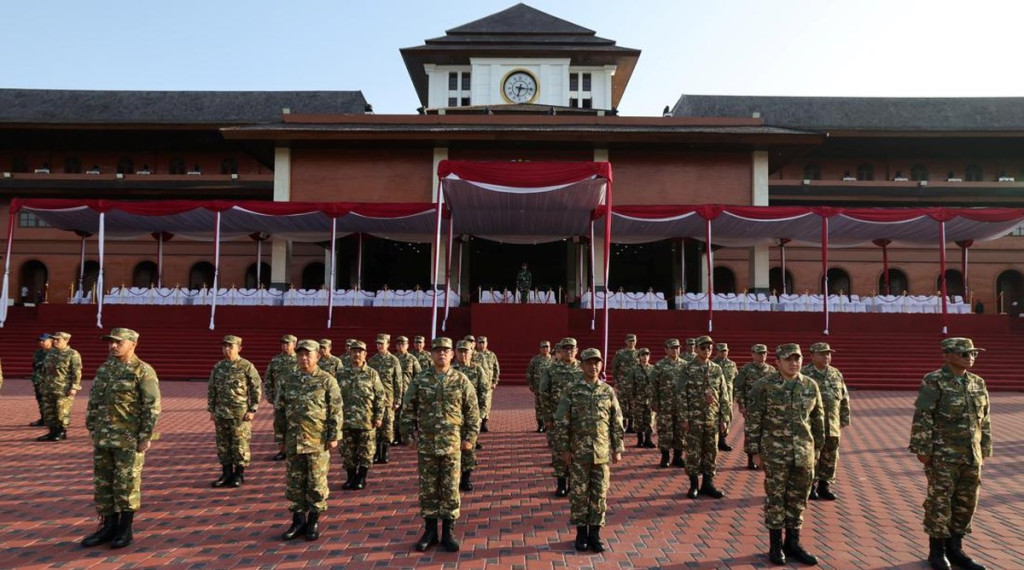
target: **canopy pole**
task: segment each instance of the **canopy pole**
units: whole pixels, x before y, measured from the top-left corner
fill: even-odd
[[[0,302],[0,329],[4,326],[7,318],[10,286],[10,271],[12,244],[15,224],[17,214],[13,207],[9,213],[6,249],[4,260],[4,272]]]
[[[431,320],[431,339],[435,338],[437,333],[438,316],[437,311],[438,306],[437,299],[437,284],[438,286],[437,274],[439,267],[439,255],[443,202],[443,190],[441,186],[441,181],[439,178],[436,208],[436,224],[435,228],[433,256],[431,281],[433,285]]]
[[[707,294],[708,302],[708,321],[707,330],[709,333],[713,331],[713,296],[714,294],[712,248],[711,243],[711,217],[705,219],[706,261],[706,268],[708,288]]]
[[[262,253],[262,242],[263,240],[258,237],[256,241],[257,245],[256,274],[256,289],[261,289],[261,275]],[[332,226],[334,221],[332,217]],[[333,269],[333,261],[332,263],[332,271]],[[333,229],[332,232],[333,235]]]
[[[970,291],[968,279],[968,247],[966,246],[962,248],[961,261],[961,269],[963,285],[963,298],[969,303],[969,291]]]
[[[464,242],[460,235],[460,238],[457,243],[458,243],[457,270],[457,275],[458,275],[455,289],[458,295],[461,295],[462,262],[462,258],[464,249]]]
[[[80,259],[78,283],[78,290],[82,290],[84,281],[84,270],[86,250],[86,238],[84,235],[81,237],[80,254]],[[84,290],[83,293],[84,296]]]
[[[219,291],[219,270],[220,248],[221,214],[219,210],[216,214],[215,241],[215,268],[212,291],[213,295],[211,303],[211,308],[209,330],[215,330],[215,314],[217,303],[217,299]]]
[[[449,303],[448,292],[450,288],[451,280],[452,257],[453,249],[453,220],[449,218],[448,222],[447,245],[446,249],[447,253],[447,257],[444,292],[444,316],[441,327],[441,331],[446,331],[446,327],[449,314]],[[435,295],[436,298],[436,290]]]
[[[357,257],[356,291],[362,290],[362,269],[363,247],[363,233],[361,232],[357,234],[358,238]]]
[[[884,241],[882,245],[883,261],[884,283],[885,287],[885,295],[891,295],[891,286],[890,279],[888,258],[887,251],[887,243]]]
[[[596,261],[595,257],[594,238],[595,234],[594,229],[594,220],[590,221],[590,241],[589,245],[590,255],[590,290],[592,297],[592,311],[591,330],[596,330],[596,298],[595,275],[595,268],[594,266]],[[607,304],[607,283],[606,286],[606,293],[604,303]]]
[[[686,238],[680,238],[680,257],[681,279],[680,283],[682,292],[685,294],[687,292],[686,273],[685,250]],[[677,309],[681,309],[683,307],[677,307]]]
[[[781,263],[782,294],[785,295],[789,292],[787,290],[786,267],[785,246],[788,240],[784,238],[779,240],[780,255]]]
[[[822,214],[822,263],[823,285],[822,296],[823,302],[824,324],[823,335],[830,335],[829,328],[830,316],[828,308],[828,248],[828,217]]]
[[[940,274],[942,322],[942,334],[948,334],[947,290],[946,263],[946,243],[945,220],[940,220],[939,244],[940,250]]]
[[[105,213],[101,212],[99,216],[98,249],[99,265],[96,288],[97,310],[97,328],[102,328],[102,313],[104,293],[104,276],[105,238]]]
[[[328,309],[327,328],[330,329],[332,325],[334,293],[334,289],[336,281],[336,243],[337,237],[336,218],[332,218],[331,244],[330,251],[331,260],[330,271],[330,277],[328,285]]]
[[[610,271],[611,242],[612,212],[612,182],[608,179],[606,193],[605,227],[604,264],[604,279],[606,294],[606,298],[603,315],[604,324],[603,343],[602,354],[608,358],[609,342],[609,308],[607,300],[607,293],[610,287],[609,279]]]

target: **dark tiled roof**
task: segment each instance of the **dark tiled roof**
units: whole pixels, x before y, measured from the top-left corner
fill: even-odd
[[[862,98],[682,95],[672,110],[672,115],[678,117],[751,117],[757,112],[767,125],[796,129],[841,131],[845,130],[884,131],[892,130],[913,131],[1024,131],[1024,98]]]
[[[215,125],[248,124],[279,122],[284,108],[296,114],[361,114],[365,112],[366,100],[360,91],[126,91],[43,90],[29,89],[0,89],[0,123],[89,124],[210,124]]]
[[[521,34],[569,35],[595,35],[593,31],[553,16],[522,3],[519,3],[507,9],[446,31],[449,36],[456,35],[488,35]]]

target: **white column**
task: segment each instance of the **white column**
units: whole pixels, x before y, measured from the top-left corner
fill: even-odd
[[[433,155],[432,170],[430,174],[430,182],[432,189],[431,201],[436,203],[438,199],[438,193],[440,190],[440,186],[437,173],[440,162],[448,159],[448,148],[436,147],[433,150]],[[445,270],[447,267],[447,255],[448,247],[442,240],[442,245],[438,252],[438,264],[432,271],[436,270],[432,283],[436,282],[443,285],[445,281]],[[444,238],[447,234],[446,228],[440,237]],[[430,259],[433,260],[433,245]],[[432,284],[427,284],[428,288]]]
[[[286,290],[290,282],[290,277],[288,271],[291,259],[291,241],[273,235],[271,241],[271,288]],[[279,147],[275,149],[274,178],[274,202],[286,202],[291,201],[291,148]]]
[[[748,288],[750,292],[770,293],[769,278],[770,261],[769,254],[770,243],[753,245],[748,252],[749,269],[748,267],[749,279]],[[752,156],[751,205],[758,206],[769,206],[769,161],[767,151],[753,151]]]

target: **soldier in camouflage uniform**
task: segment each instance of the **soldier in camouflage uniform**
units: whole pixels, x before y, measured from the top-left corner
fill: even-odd
[[[98,368],[90,391],[85,422],[93,441],[94,479],[94,499],[101,521],[99,529],[83,539],[82,545],[88,547],[110,542],[113,548],[126,547],[133,541],[133,515],[141,506],[141,479],[145,454],[158,435],[154,431],[161,408],[158,378],[153,368],[138,358],[134,353],[139,336],[135,331],[124,328],[115,328],[101,339],[108,342],[110,357]]]
[[[480,416],[478,400],[474,387],[466,376],[452,367],[453,344],[450,338],[438,337],[433,340],[431,349],[433,365],[415,377],[406,392],[403,404],[406,410],[401,426],[402,433],[418,450],[419,498],[421,515],[425,520],[425,531],[415,546],[416,551],[425,551],[438,542],[437,523],[439,517],[442,521],[441,545],[449,552],[459,551],[460,546],[453,534],[454,522],[460,515],[461,500],[458,487],[461,453],[473,449],[479,432]]]
[[[298,342],[296,346],[297,367],[288,375],[281,378],[275,403],[275,439],[281,451],[286,452],[286,497],[292,517],[292,524],[282,535],[282,539],[291,540],[303,532],[307,541],[317,540],[320,536],[319,515],[327,508],[330,450],[337,447],[343,424],[343,399],[336,379],[318,367],[319,342],[307,338]]]
[[[421,370],[426,370],[433,366],[430,352],[424,349],[425,341],[423,336],[418,335],[413,337],[413,346],[410,352],[418,361]]]
[[[693,360],[696,356],[695,338],[686,338],[685,341],[686,349],[681,355],[681,357],[684,361],[689,362]]]
[[[638,364],[636,345],[637,341],[637,335],[631,333],[626,335],[625,341],[626,346],[615,353],[611,365],[611,373],[615,383],[616,392],[623,410],[626,424],[626,433],[630,434],[634,433],[633,418],[633,405],[635,397],[635,391],[630,383],[632,369]]]
[[[834,350],[826,342],[816,342],[809,347],[813,361],[804,366],[801,373],[814,379],[819,387],[825,408],[825,442],[815,467],[816,484],[811,486],[810,499],[836,500],[837,497],[831,488],[834,483],[838,460],[841,430],[850,424],[850,403],[849,394],[842,374],[837,368],[830,366]]]
[[[765,477],[765,522],[770,538],[769,560],[775,564],[786,564],[787,557],[811,566],[818,561],[800,545],[800,531],[811,485],[813,481],[816,458],[824,443],[824,407],[819,389],[814,380],[800,373],[802,356],[799,345],[791,343],[778,346],[776,351],[778,371],[755,382],[748,397],[746,432],[746,452],[753,455],[755,463],[763,466]],[[786,532],[784,544],[782,537],[783,527]]]
[[[52,335],[49,333],[43,333],[38,338],[38,347],[34,353],[33,358],[33,374],[31,379],[37,404],[39,411],[39,419],[29,424],[32,427],[42,427],[46,425],[44,417],[43,397],[41,390],[41,377],[42,365],[47,353],[52,347]]]
[[[984,459],[991,456],[993,451],[991,430],[990,401],[985,382],[980,376],[970,372],[980,351],[969,338],[948,338],[941,341],[944,366],[924,376],[915,404],[909,449],[924,466],[928,484],[924,508],[924,529],[929,537],[929,562],[934,569],[950,569],[950,563],[961,568],[985,569],[962,551],[963,536],[972,532],[972,520],[978,504],[981,470]]]
[[[351,365],[351,356],[350,349],[357,343],[356,339],[349,338],[345,340],[344,346],[344,350],[340,358],[343,367]]]
[[[396,394],[395,401],[398,405],[395,414],[394,425],[400,425],[402,412],[401,403],[404,399],[404,393],[411,381],[422,369],[419,359],[409,351],[409,341],[407,337],[403,336],[398,336],[396,340],[396,356],[400,361],[402,372],[402,381],[400,394]],[[395,438],[392,443],[396,445],[404,445],[399,428],[394,430],[395,434]]]
[[[665,350],[666,356],[655,365],[652,371],[651,409],[656,415],[657,432],[659,437],[658,446],[661,452],[660,467],[685,467],[682,454],[685,444],[680,419],[676,413],[676,379],[688,362],[680,357],[680,341],[673,338],[665,341]],[[669,455],[671,450],[673,456],[670,464]]]
[[[281,337],[281,353],[273,357],[267,367],[266,372],[263,377],[263,393],[269,405],[274,406],[276,401],[277,387],[285,376],[289,376],[295,369],[297,365],[296,361],[295,346],[298,339],[293,335],[287,334]],[[285,460],[286,454],[282,451],[271,458],[276,461]],[[275,423],[275,439],[282,434],[277,433]]]
[[[752,361],[741,368],[736,377],[734,384],[734,399],[738,405],[741,414],[746,418],[750,391],[756,381],[775,372],[775,368],[766,363],[767,355],[767,347],[763,344],[754,344],[751,349],[751,355]],[[754,470],[758,468],[753,459],[753,454],[747,452],[747,469]],[[744,449],[749,447],[749,432],[744,430]]]
[[[539,354],[533,357],[528,365],[526,372],[527,383],[531,391],[534,395],[535,405],[535,412],[537,424],[537,433],[544,433],[546,429],[541,413],[541,394],[539,388],[541,371],[552,362],[550,342],[545,340],[540,342]]]
[[[652,449],[656,447],[652,440],[653,428],[653,413],[651,408],[654,386],[654,367],[649,363],[650,357],[650,350],[642,347],[638,352],[638,364],[629,372],[631,385],[634,395],[633,419],[637,435],[637,447]]]
[[[332,354],[332,340],[324,338],[319,340],[319,351],[320,357],[317,365],[323,370],[336,377],[339,370],[345,365],[342,359]],[[349,348],[350,344],[345,347]]]
[[[53,346],[44,359],[40,376],[40,389],[43,396],[43,415],[50,432],[37,438],[37,441],[60,441],[67,439],[67,428],[70,422],[70,415],[75,394],[81,389],[82,364],[80,354],[68,346],[71,335],[65,332],[57,332],[52,334]]]
[[[524,304],[529,302],[529,293],[532,286],[532,275],[528,268],[528,264],[524,262],[521,267],[521,270],[518,272],[516,280],[516,288],[519,294],[520,302]]]
[[[473,360],[483,368],[490,378],[491,385],[491,389],[486,397],[486,409],[481,409],[482,421],[480,431],[484,433],[489,432],[488,422],[492,404],[493,397],[500,380],[500,366],[496,354],[488,349],[488,341],[486,336],[478,336],[476,339],[476,354],[480,354],[480,361]]]
[[[377,431],[377,448],[374,463],[389,464],[389,448],[394,438],[394,418],[395,410],[402,404],[397,398],[402,392],[403,375],[401,363],[397,357],[389,352],[390,340],[390,334],[381,333],[376,336],[376,345],[377,353],[368,360],[368,365],[377,371],[385,392],[385,398],[386,404],[381,426]]]
[[[555,495],[560,498],[568,495],[569,466],[563,455],[554,448],[554,415],[564,392],[569,386],[582,381],[582,370],[575,357],[577,349],[577,343],[574,338],[566,337],[559,342],[560,352],[560,358],[544,369],[541,374],[540,386],[542,405],[542,414],[548,433],[548,443],[552,450],[552,465],[557,484]]]
[[[464,374],[470,381],[476,392],[478,407],[482,410],[491,388],[490,384],[486,379],[486,374],[479,365],[472,363],[473,343],[464,340],[458,342],[453,368]],[[461,474],[459,488],[463,491],[470,491],[475,488],[471,480],[472,472],[478,464],[476,457],[476,450],[481,446],[477,444],[473,450],[463,450],[461,454]]]
[[[716,349],[716,357],[712,360],[722,368],[725,382],[725,387],[727,392],[725,401],[723,401],[722,406],[728,406],[730,412],[729,416],[732,417],[732,408],[734,400],[734,382],[738,372],[736,363],[729,358],[729,348],[727,343],[717,343],[715,347]],[[728,444],[727,440],[730,425],[726,424],[724,428],[719,432],[718,439],[718,449],[721,451],[732,451],[733,447]]]
[[[250,445],[252,424],[261,396],[261,379],[254,365],[249,361],[240,357],[242,338],[232,335],[226,335],[220,344],[225,358],[215,365],[210,375],[208,387],[208,411],[215,427],[217,454],[222,467],[222,475],[211,484],[216,488],[227,486],[240,487],[244,482],[244,472],[250,461]]]
[[[338,370],[336,376],[344,403],[343,414],[344,420],[342,433],[341,452],[344,467],[348,477],[342,488],[348,490],[360,490],[366,487],[366,478],[375,453],[376,439],[376,431],[382,423],[386,398],[384,388],[376,371],[366,365],[366,343],[354,339],[348,350],[349,364]]]
[[[718,435],[731,421],[732,410],[724,375],[721,367],[710,359],[714,345],[711,336],[703,335],[695,339],[697,351],[694,360],[687,364],[677,376],[676,389],[676,412],[685,435],[686,447],[686,469],[689,476],[690,486],[687,496],[693,500],[701,494],[717,499],[723,498],[724,494],[714,486],[718,449]],[[698,476],[703,477],[698,487]]]
[[[570,512],[570,524],[578,527],[574,546],[577,551],[603,552],[605,548],[600,536],[600,529],[605,524],[606,502],[610,479],[609,462],[618,464],[624,452],[622,411],[613,389],[598,378],[604,363],[599,349],[591,348],[582,352],[582,381],[573,383],[565,389],[555,414],[555,449],[571,467]]]

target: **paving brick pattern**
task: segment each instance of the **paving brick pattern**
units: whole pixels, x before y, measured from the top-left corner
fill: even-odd
[[[767,534],[762,525],[762,473],[744,470],[745,456],[738,450],[720,456],[717,484],[728,494],[724,500],[685,499],[686,479],[682,469],[658,469],[656,450],[636,450],[630,437],[624,462],[614,467],[605,539],[610,549],[601,555],[573,553],[567,500],[555,498],[544,435],[533,433],[532,397],[524,387],[499,387],[489,434],[483,434],[482,468],[475,474],[476,490],[463,495],[463,515],[457,526],[463,548],[460,553],[415,553],[411,547],[422,531],[416,502],[415,453],[405,447],[394,450],[392,464],[372,468],[365,492],[341,491],[343,472],[336,461],[331,478],[332,495],[320,542],[281,542],[278,537],[290,520],[283,494],[283,464],[267,460],[274,452],[268,408],[260,410],[254,428],[254,461],[244,487],[232,491],[209,488],[218,473],[213,434],[205,407],[205,384],[169,381],[162,384],[164,409],[158,428],[163,435],[146,457],[142,511],[136,519],[136,542],[126,549],[82,548],[78,541],[96,526],[91,500],[91,453],[83,424],[85,396],[75,402],[69,442],[35,443],[42,430],[26,427],[36,417],[28,381],[7,380],[0,398],[0,567],[113,568],[117,567],[258,568],[336,567],[341,568],[766,568]],[[806,514],[804,541],[825,568],[925,568],[926,542],[920,526],[925,476],[906,448],[913,396],[912,392],[853,392],[853,424],[843,435],[838,502],[812,502]],[[967,547],[990,568],[1024,568],[1024,470],[1020,469],[1024,445],[1024,393],[993,393],[995,456],[985,465],[980,510]],[[740,426],[735,426],[731,443],[739,442]]]

